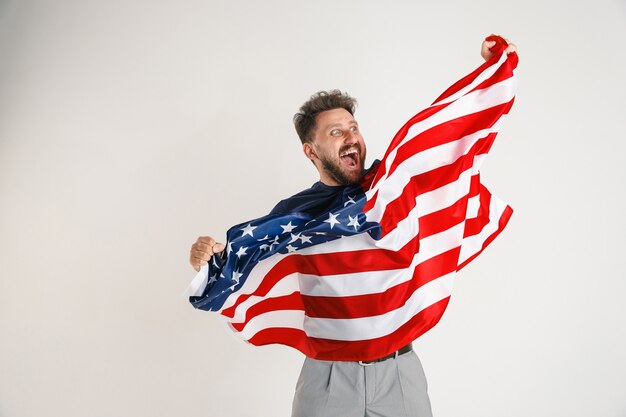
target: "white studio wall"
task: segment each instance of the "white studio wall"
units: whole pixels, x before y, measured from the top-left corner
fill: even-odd
[[[381,156],[396,129],[457,79],[481,63],[479,44],[491,32],[503,34],[518,45],[520,83],[516,104],[483,169],[484,182],[516,210],[507,230],[472,264],[461,272],[450,306],[439,325],[413,344],[425,367],[434,416],[581,416],[626,417],[626,320],[624,267],[626,151],[624,132],[626,4],[623,0],[537,2],[285,1],[43,1],[2,0],[0,8],[0,417],[198,417],[288,416],[303,355],[283,346],[255,348],[237,341],[217,315],[194,310],[182,294],[195,272],[187,263],[188,249],[199,234],[222,238],[229,226],[267,213],[277,201],[311,185],[318,178],[303,155],[290,118],[314,91],[339,87],[359,99],[357,117],[368,146],[369,161]]]

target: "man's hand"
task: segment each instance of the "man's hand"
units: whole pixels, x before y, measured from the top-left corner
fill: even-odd
[[[482,44],[481,49],[481,55],[485,60],[489,60],[493,56],[493,52],[489,49],[494,47],[498,43],[494,40],[488,40],[493,36],[500,36],[492,34],[485,39]],[[511,43],[508,39],[504,38],[508,45],[505,50],[505,53],[509,54],[518,50],[515,44]]]
[[[190,263],[196,271],[200,270],[201,266],[207,263],[213,255],[218,253],[224,250],[224,245],[215,241],[211,236],[200,236],[192,246],[190,252]]]

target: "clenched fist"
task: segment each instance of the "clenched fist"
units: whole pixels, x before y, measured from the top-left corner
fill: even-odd
[[[492,48],[499,42],[505,41],[507,45],[504,52],[508,54],[518,51],[516,45],[512,43],[507,39],[503,38],[498,35],[491,34],[490,36],[486,37],[481,46],[481,55],[485,60],[489,60],[493,56]]]
[[[190,263],[196,271],[200,270],[201,266],[207,263],[213,255],[218,253],[224,250],[224,245],[215,241],[211,236],[200,236],[191,247],[190,254]]]

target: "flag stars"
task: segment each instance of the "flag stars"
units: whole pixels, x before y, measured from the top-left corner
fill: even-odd
[[[290,233],[294,228],[295,230],[296,226],[293,226],[291,222],[291,221],[286,225],[280,225],[280,226],[283,230],[282,234],[283,233]]]
[[[331,212],[329,212],[329,218],[326,220],[323,221],[330,224],[330,229],[332,229],[335,224],[340,224],[340,223],[337,219],[338,214],[334,214]]]
[[[352,216],[348,215],[349,221],[347,225],[348,226],[354,226],[355,231],[357,230],[360,225],[359,226],[358,220],[358,216],[354,216],[354,219]]]
[[[295,242],[300,239],[300,234],[295,234],[291,233],[291,240],[287,243],[291,243]]]
[[[355,196],[348,196],[348,200],[344,203],[344,207],[345,207],[350,204],[356,204],[355,200],[354,199]]]
[[[277,236],[276,235],[272,241],[270,241],[269,249],[271,250],[273,245],[278,245],[279,243],[279,237]]]
[[[307,243],[312,243],[311,241],[311,237],[309,236],[301,235],[300,238],[302,244]]]
[[[288,251],[288,253],[296,252],[297,248],[289,244],[286,248]]]
[[[232,277],[232,279],[235,283],[235,285],[239,284],[239,280],[243,274],[237,271],[234,271]]]
[[[243,232],[242,237],[248,235],[252,237],[254,237],[253,234],[253,230],[257,228],[256,226],[251,226],[251,224],[248,224],[247,226],[242,229],[239,229]]]
[[[241,246],[236,253],[237,257],[240,258],[242,256],[247,254],[246,251],[249,248]]]

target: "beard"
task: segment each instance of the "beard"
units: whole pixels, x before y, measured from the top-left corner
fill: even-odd
[[[364,148],[361,153],[361,151],[359,147],[359,156],[356,162],[356,169],[352,170],[348,170],[343,167],[341,161],[337,158],[332,158],[325,155],[318,155],[321,162],[322,166],[333,179],[340,184],[345,186],[354,185],[360,183],[364,175],[364,167],[366,152]],[[343,152],[346,149],[341,149],[339,153]]]

